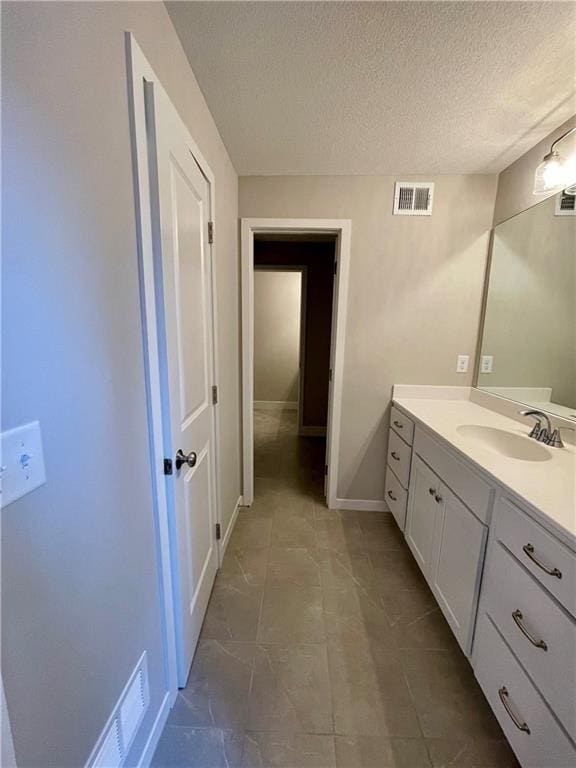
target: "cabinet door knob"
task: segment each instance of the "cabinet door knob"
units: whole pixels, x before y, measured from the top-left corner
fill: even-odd
[[[435,500],[437,503],[441,503],[443,499],[442,498],[439,494],[436,494],[435,496]]]
[[[429,494],[433,496],[436,494],[436,490],[432,487],[430,487],[429,490]]]

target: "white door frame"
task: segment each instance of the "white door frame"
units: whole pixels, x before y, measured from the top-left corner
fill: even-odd
[[[170,543],[171,532],[173,528],[173,514],[168,501],[163,463],[165,455],[163,413],[168,393],[163,391],[161,383],[159,346],[163,343],[157,319],[157,301],[164,295],[157,288],[158,266],[154,257],[153,230],[149,176],[149,145],[146,128],[146,109],[145,88],[151,85],[162,86],[131,33],[127,32],[125,37],[127,58],[135,200],[141,307],[146,385],[147,389],[149,435],[152,481],[159,567],[159,586],[163,623],[163,637],[165,672],[168,690],[169,708],[174,702],[178,691],[175,619],[176,606],[173,589],[174,574]],[[216,280],[214,254],[212,249],[210,289],[212,293],[213,319],[213,368],[214,384],[218,383]],[[210,185],[211,220],[215,219],[215,178],[207,162],[195,142],[191,139],[192,154]],[[219,489],[220,481],[218,438],[220,433],[218,408],[215,408],[214,433],[216,473],[216,521],[221,522]],[[220,563],[223,553],[218,541]]]
[[[332,374],[329,390],[326,463],[327,467],[326,498],[329,508],[337,508],[338,471],[346,318],[351,239],[351,221],[343,219],[294,219],[272,218],[242,218],[241,224],[242,370],[243,463],[243,500],[246,507],[252,504],[254,492],[253,376],[254,345],[254,235],[258,233],[291,234],[332,234],[336,236],[336,270],[333,301],[330,361]]]

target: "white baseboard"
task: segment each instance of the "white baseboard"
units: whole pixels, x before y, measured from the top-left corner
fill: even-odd
[[[148,768],[150,765],[161,735],[171,710],[172,703],[171,699],[172,697],[169,691],[167,691],[162,702],[155,720],[150,731],[150,733],[142,751],[140,758],[136,764],[137,768]]]
[[[237,501],[233,512],[229,522],[228,526],[220,543],[220,564],[222,561],[227,547],[238,516],[240,507],[243,506],[243,499],[241,495]]]
[[[337,498],[333,507],[334,509],[363,511],[373,511],[391,513],[385,501],[381,500],[363,500],[351,499]]]
[[[298,401],[254,401],[254,410],[297,410],[298,406]]]
[[[326,436],[327,430],[326,426],[301,426],[298,433],[302,436],[317,437],[322,437]]]

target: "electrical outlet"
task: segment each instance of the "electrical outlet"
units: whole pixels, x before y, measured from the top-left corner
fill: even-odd
[[[488,374],[492,373],[493,369],[493,355],[483,355],[481,358],[481,363],[480,372],[483,374]]]
[[[468,371],[469,361],[469,355],[458,355],[456,373],[465,373]]]

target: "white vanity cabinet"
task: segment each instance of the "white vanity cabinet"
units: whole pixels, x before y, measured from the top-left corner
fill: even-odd
[[[477,678],[522,766],[538,768],[542,766],[576,766],[576,619],[574,607],[574,594],[576,590],[576,554],[552,536],[517,504],[502,496],[496,504],[480,605],[477,632],[473,650],[473,664]]]
[[[403,532],[405,527],[406,512],[412,453],[412,446],[414,431],[414,423],[398,409],[392,406],[387,455],[387,463],[385,485],[385,500],[399,527]]]
[[[416,452],[413,456],[405,534],[407,542],[459,643],[466,654],[470,653],[486,542],[487,528],[424,461]]]

